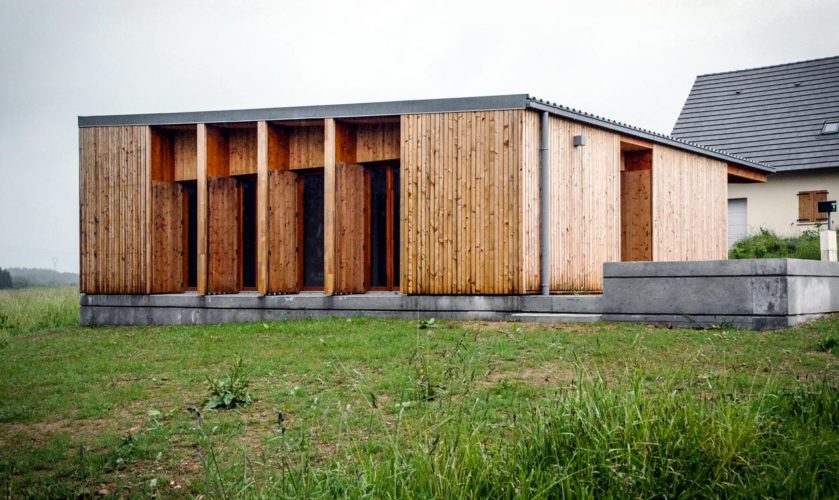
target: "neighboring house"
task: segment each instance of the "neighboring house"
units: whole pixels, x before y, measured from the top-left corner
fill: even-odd
[[[602,290],[604,262],[627,260],[680,261],[726,258],[726,185],[731,179],[764,180],[773,169],[749,160],[700,147],[523,95],[171,114],[80,117],[80,223],[81,291],[86,294],[228,293],[250,290],[266,295],[315,290],[327,295],[389,290],[411,295],[499,295]]]
[[[770,175],[767,183],[757,184],[730,183],[728,193],[729,205],[729,247],[737,240],[762,228],[770,229],[782,235],[795,235],[806,229],[812,229],[826,222],[827,215],[816,210],[817,201],[839,199],[839,56],[828,58],[698,76],[672,132],[673,137],[748,158],[775,168],[777,173]]]

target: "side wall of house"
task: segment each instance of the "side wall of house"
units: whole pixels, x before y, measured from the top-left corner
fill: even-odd
[[[602,290],[603,262],[620,261],[620,136],[610,132],[551,116],[549,120],[549,148],[551,227],[551,272],[550,287],[552,291],[598,291]],[[586,145],[574,147],[572,138],[577,135],[586,137]]]
[[[402,150],[401,155],[401,289],[404,294],[510,294],[525,292],[521,254],[525,246],[522,238],[521,183],[521,144],[524,110],[404,115],[401,119]]]
[[[81,128],[79,132],[80,148],[80,285],[82,293],[147,293],[147,274],[150,256],[146,249],[148,220],[150,134],[147,126]]]
[[[769,176],[768,182],[756,184],[734,183],[728,185],[728,199],[746,199],[748,234],[754,234],[762,228],[768,229],[784,236],[798,236],[802,231],[816,229],[816,222],[799,222],[799,202],[798,193],[804,191],[827,191],[826,199],[831,200],[839,199],[839,170],[813,170],[807,171],[780,172]],[[839,218],[835,213],[833,217],[834,224]]]
[[[656,144],[653,148],[653,165],[652,169],[653,183],[653,261],[715,260],[727,258],[727,165],[723,162]]]

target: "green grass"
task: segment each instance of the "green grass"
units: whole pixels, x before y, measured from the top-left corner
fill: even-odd
[[[34,332],[47,329],[78,325],[79,319],[79,293],[76,287],[62,287],[60,288],[33,288],[9,290],[0,290],[0,336],[15,335]]]
[[[557,326],[438,321],[427,329],[409,320],[337,319],[207,326],[95,328],[66,327],[10,336],[0,351],[0,489],[12,496],[61,497],[102,493],[115,496],[302,497],[611,497],[622,496],[836,497],[839,493],[839,357],[834,349],[839,316],[788,330],[761,332],[727,329],[689,330],[615,324]],[[232,410],[202,411],[209,394],[207,378],[223,378],[239,358],[243,359],[253,403]]]
[[[729,252],[729,259],[776,258],[794,258],[816,260],[820,260],[821,256],[820,249],[819,233],[814,230],[804,230],[801,235],[793,237],[782,237],[767,229],[761,229],[758,233],[737,241]]]

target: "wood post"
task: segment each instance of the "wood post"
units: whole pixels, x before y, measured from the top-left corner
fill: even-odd
[[[207,270],[208,260],[207,256],[208,230],[208,194],[207,187],[208,155],[207,124],[198,124],[197,129],[197,293],[206,295],[207,289]]]
[[[257,271],[257,289],[259,293],[265,295],[268,291],[268,233],[269,229],[268,224],[268,124],[264,121],[259,121],[257,128]]]
[[[334,119],[328,117],[324,122],[324,295],[333,295],[335,291],[336,261],[336,238],[335,225],[336,189],[336,124]]]

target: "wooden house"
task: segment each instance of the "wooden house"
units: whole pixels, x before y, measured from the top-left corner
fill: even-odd
[[[313,291],[329,295],[388,290],[414,295],[495,295],[601,291],[604,261],[665,261],[726,259],[728,181],[762,182],[773,169],[755,162],[522,95],[469,98],[187,113],[79,117],[81,293],[89,294],[233,293],[290,294]]]

